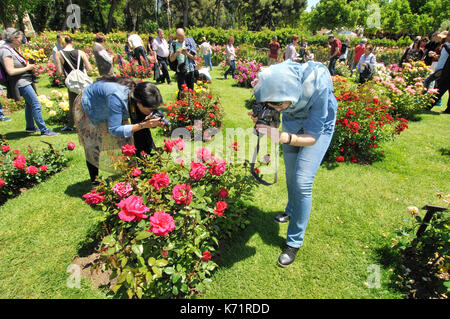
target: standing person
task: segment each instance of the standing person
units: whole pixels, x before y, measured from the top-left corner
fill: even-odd
[[[56,41],[57,39],[57,42],[53,48],[52,51],[52,58],[53,64],[57,65],[56,64],[56,53],[63,49],[63,41],[62,36],[61,34],[57,34]]]
[[[360,44],[357,45],[354,50],[354,54],[353,63],[351,69],[351,75],[353,75],[353,71],[357,66],[361,57],[364,53],[365,51],[365,47],[367,42],[367,38],[363,38],[360,43]]]
[[[254,89],[257,103],[265,102],[278,111],[282,112],[282,132],[275,128],[259,124],[256,127],[260,134],[267,134],[273,143],[282,143],[284,160],[286,168],[287,197],[288,201],[284,214],[278,216],[274,219],[280,223],[290,222],[287,231],[286,247],[278,257],[278,266],[285,267],[293,263],[299,248],[303,245],[305,233],[312,207],[312,195],[313,181],[332,139],[336,120],[337,102],[333,92],[333,85],[331,77],[327,69],[322,63],[310,61],[300,64],[288,60],[272,66],[258,74],[259,79]],[[258,119],[252,118],[255,123]]]
[[[57,74],[67,76],[72,70],[77,69],[78,63],[79,63],[78,69],[86,73],[86,71],[92,71],[92,68],[90,64],[87,56],[84,52],[80,50],[74,49],[73,44],[72,38],[68,35],[66,35],[63,40],[64,40],[65,46],[63,50],[57,52],[56,57],[56,62]],[[62,131],[66,131],[70,132],[74,130],[74,122],[73,111],[74,101],[78,94],[73,92],[68,89],[69,103],[69,111],[67,115],[67,125],[63,127]]]
[[[149,62],[145,52],[144,46],[143,42],[141,38],[138,34],[127,34],[128,43],[130,46],[131,50],[133,50],[134,56],[137,60],[139,65],[142,65],[141,58],[142,56],[144,59],[147,67],[149,66]]]
[[[28,62],[18,51],[22,43],[23,36],[22,32],[14,28],[8,28],[4,30],[3,37],[5,43],[0,50],[0,60],[8,76],[8,83],[12,89],[25,99],[26,132],[30,133],[39,132],[44,136],[55,136],[59,134],[47,128],[41,113],[41,105],[38,99],[36,92],[33,87],[33,80],[32,73],[36,70],[37,66]]]
[[[433,106],[437,105],[440,100],[445,93],[450,90],[450,61],[449,57],[450,53],[450,33],[447,32],[446,42],[443,44],[440,57],[438,62],[436,66],[436,71],[434,76],[437,80],[437,88],[439,91],[438,95],[436,98]],[[445,113],[450,114],[450,96],[447,102],[447,108],[442,112]]]
[[[365,49],[365,52],[361,57],[357,67],[358,68],[358,72],[360,75],[359,83],[362,84],[366,82],[372,78],[376,64],[376,58],[374,54],[372,53],[373,49],[373,45],[368,44]]]
[[[328,41],[330,49],[330,60],[328,69],[329,69],[331,75],[333,76],[336,74],[335,70],[335,66],[336,62],[340,56],[341,54],[342,43],[339,39],[334,37],[334,35],[330,35],[328,38]]]
[[[176,36],[177,40],[174,45],[170,45],[170,61],[173,62],[177,59],[177,69],[176,71],[178,87],[179,91],[178,96],[178,100],[181,96],[183,88],[183,84],[193,91],[194,87],[195,56],[197,55],[196,49],[196,45],[195,41],[191,38],[185,37],[185,33],[183,28],[178,28],[176,32]]]
[[[268,46],[269,50],[268,63],[269,66],[274,64],[278,63],[279,58],[279,54],[281,46],[280,45],[278,41],[277,36],[273,36],[271,41]]]
[[[158,35],[153,42],[152,47],[156,54],[157,61],[161,69],[162,74],[158,80],[158,82],[164,83],[167,80],[167,84],[171,85],[171,81],[168,67],[169,61],[168,63],[169,53],[170,55],[169,45],[166,40],[164,36],[164,32],[162,29],[158,29],[157,32]]]
[[[205,66],[210,68],[210,72],[211,71],[213,70],[211,58],[212,53],[212,49],[211,46],[208,41],[207,43],[206,37],[202,37],[202,43],[199,47],[200,51],[200,55],[204,55],[203,56],[205,62]]]
[[[441,45],[441,39],[439,36],[440,33],[441,32],[437,31],[432,34],[432,37],[430,41],[425,45],[424,52],[425,57],[424,59],[424,63],[428,66],[432,66],[433,72],[436,65],[439,58],[440,51]],[[436,64],[433,67],[432,65],[434,64],[432,63]]]
[[[169,34],[169,42],[168,40],[169,48],[171,46],[174,41],[174,38],[173,34]]]
[[[401,67],[404,63],[412,61],[418,61],[422,59],[424,55],[424,51],[420,48],[420,43],[421,39],[420,37],[416,37],[416,38],[412,45],[405,50],[404,54],[401,59],[400,64]]]
[[[236,61],[236,55],[234,45],[233,47],[234,42],[234,38],[233,36],[229,36],[227,40],[226,50],[226,54],[227,64],[231,67],[225,72],[224,77],[226,80],[228,74],[231,73],[233,78],[235,77]]]
[[[153,57],[156,63],[156,54],[154,50],[153,51],[153,47],[154,37],[153,36],[149,36],[147,43],[147,49],[146,47],[147,53],[147,55]]]
[[[341,54],[339,58],[339,60],[341,63],[345,63],[346,60],[348,55],[349,46],[350,42],[349,39],[346,39],[344,43],[342,45]]]
[[[150,116],[163,102],[161,95],[157,87],[149,82],[137,83],[128,78],[120,77],[105,77],[87,86],[76,99],[74,105],[74,115],[80,143],[84,147],[87,165],[92,185],[96,185],[99,169],[111,170],[111,163],[116,155],[120,155],[122,146],[133,143],[133,136],[135,141],[142,138],[139,134],[143,133],[149,136],[150,142],[144,151],[149,153],[154,146],[149,129],[163,125],[160,118],[149,120]],[[132,118],[132,124],[128,123],[128,118]],[[138,150],[140,145],[135,145]]]
[[[300,62],[304,63],[305,62],[309,60],[310,60],[311,54],[310,50],[308,49],[308,45],[306,41],[306,38],[302,37],[301,41],[299,45],[299,56]]]
[[[286,47],[285,60],[289,60],[289,59],[295,62],[300,62],[300,60],[297,53],[296,47],[298,43],[298,39],[299,39],[298,35],[294,34],[292,34],[291,37],[291,43]]]
[[[96,35],[95,42],[93,48],[93,52],[96,62],[100,76],[114,76],[114,69],[113,65],[114,61],[114,56],[110,55],[106,50],[104,46],[106,42],[106,36],[102,33],[97,33]]]

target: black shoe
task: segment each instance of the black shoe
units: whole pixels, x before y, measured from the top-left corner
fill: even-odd
[[[286,267],[292,263],[294,262],[295,258],[299,248],[295,248],[288,246],[287,246],[280,255],[278,259],[278,265],[281,267]]]
[[[276,222],[281,223],[285,223],[289,221],[290,220],[290,216],[286,215],[288,214],[283,213],[283,214],[278,215],[274,218]]]

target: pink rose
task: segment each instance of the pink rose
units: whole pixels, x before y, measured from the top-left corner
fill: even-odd
[[[122,154],[126,155],[127,156],[133,156],[136,152],[137,149],[136,148],[134,145],[130,145],[128,144],[123,146],[122,147]]]
[[[3,147],[2,145],[2,152],[6,153],[7,152],[11,150],[11,149],[8,145],[4,145]]]
[[[218,193],[219,197],[223,199],[224,199],[228,198],[228,194],[229,195],[227,190],[224,188],[222,188]]]
[[[141,175],[142,173],[142,171],[141,170],[137,168],[133,168],[132,171],[132,175],[133,177],[137,177]]]
[[[199,162],[196,162],[192,161],[190,167],[191,165],[191,170],[189,174],[190,178],[196,181],[198,181],[205,175],[207,167],[203,164]]]
[[[106,198],[103,196],[103,192],[99,193],[98,194],[96,190],[92,190],[91,192],[82,196],[82,198],[84,198],[86,203],[90,205],[95,205],[100,203]]]
[[[172,140],[169,139],[169,140],[164,139],[164,149],[166,152],[171,153],[175,144]]]
[[[142,219],[148,218],[148,216],[144,214],[151,209],[142,204],[142,197],[132,195],[127,198],[120,201],[116,206],[122,209],[118,214],[119,218],[124,221],[128,222],[130,221],[137,220],[138,222]]]
[[[37,167],[33,166],[28,166],[26,169],[26,173],[34,176],[34,175],[38,174],[39,171]]]
[[[13,161],[13,165],[18,169],[21,170],[25,169],[26,161],[26,159],[24,155],[18,155],[16,159]]]
[[[0,179],[0,189],[4,187],[5,183],[4,179]]]
[[[73,151],[75,147],[75,144],[73,142],[69,142],[67,145],[68,150]]]
[[[155,173],[152,177],[149,182],[151,185],[155,187],[156,191],[159,191],[161,188],[169,186],[170,182],[169,175],[168,177],[167,172],[163,172],[165,173]]]
[[[176,204],[185,205],[185,206],[189,205],[192,201],[193,194],[191,186],[186,184],[181,184],[183,185],[176,185],[173,189],[172,194],[172,198],[175,200]]]
[[[180,151],[184,150],[185,146],[185,144],[182,138],[180,138],[176,140],[175,139],[174,144],[175,148],[179,151]]]
[[[218,201],[216,204],[216,210],[215,208],[214,213],[218,216],[222,216],[227,207],[227,203],[223,201]]]
[[[209,170],[211,175],[220,176],[225,172],[226,168],[226,162],[222,160],[215,160],[211,165]]]
[[[163,211],[159,212],[155,212],[153,216],[150,217],[150,221],[151,227],[146,231],[150,231],[152,232],[157,236],[166,236],[175,229],[175,225],[173,217],[169,214]]]
[[[122,199],[129,196],[132,193],[133,189],[127,182],[125,185],[125,182],[118,182],[112,189],[113,193],[114,193],[121,199]]]
[[[47,165],[41,165],[39,168],[39,170],[46,172],[47,172]]]
[[[197,157],[199,160],[208,161],[212,158],[212,155],[210,150],[206,148],[199,148],[196,152]]]

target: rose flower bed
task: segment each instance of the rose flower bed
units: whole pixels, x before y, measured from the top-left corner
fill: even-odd
[[[234,78],[238,81],[238,86],[249,88],[253,87],[252,86],[252,82],[256,79],[258,73],[263,65],[262,63],[258,63],[254,60],[252,61],[248,61],[239,59],[236,64],[236,74]]]
[[[59,151],[55,150],[51,144],[47,149],[37,150],[33,150],[30,146],[28,149],[28,154],[21,154],[19,150],[12,150],[3,137],[1,142],[0,157],[0,205],[4,203],[7,199],[18,195],[22,189],[29,188],[36,184],[40,183],[67,166],[68,159],[65,153],[74,149],[75,144],[70,141],[65,150]]]
[[[120,76],[125,77],[143,79],[152,78],[153,76],[153,70],[154,64],[153,59],[149,57],[149,63],[150,61],[149,67],[145,67],[145,62],[141,65],[136,64],[134,60],[133,60],[129,63],[124,63],[123,66],[118,66],[118,69],[120,73]]]
[[[209,134],[207,130],[212,128],[221,129],[224,116],[223,106],[222,108],[219,98],[215,98],[207,85],[201,82],[197,82],[193,91],[184,85],[182,94],[180,100],[166,105],[168,110],[167,116],[171,123],[170,132],[177,128],[186,128],[191,134],[192,138],[194,135],[194,126],[196,121],[201,121],[202,129],[204,133],[204,138],[208,140]]]
[[[384,152],[380,147],[380,143],[393,138],[397,134],[399,134],[408,127],[408,120],[398,117],[394,118],[391,114],[395,109],[389,99],[373,88],[373,83],[357,88],[351,88],[346,79],[336,75],[333,79],[335,87],[335,95],[338,102],[337,119],[333,138],[325,159],[329,161],[360,163],[366,164],[370,163],[380,158]]]
[[[203,290],[217,264],[212,260],[220,240],[244,228],[248,224],[247,215],[243,200],[248,199],[256,182],[249,173],[248,163],[241,164],[228,163],[216,157],[207,148],[199,148],[193,161],[184,161],[180,158],[186,146],[182,139],[165,141],[164,151],[160,150],[153,156],[145,155],[137,158],[134,146],[129,145],[122,147],[123,155],[114,165],[124,173],[120,178],[103,180],[97,188],[83,197],[88,204],[95,205],[104,212],[101,218],[104,236],[99,247],[103,268],[113,271],[109,279],[116,279],[116,284],[112,287],[115,297],[146,298],[182,296],[189,297]]]

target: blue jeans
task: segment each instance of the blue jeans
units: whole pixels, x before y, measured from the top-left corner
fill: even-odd
[[[337,55],[336,57],[333,57],[330,59],[329,66],[328,68],[331,75],[334,76],[336,72],[335,71],[335,65],[338,59]]]
[[[35,128],[34,122],[38,127],[42,134],[49,130],[46,126],[43,118],[41,112],[41,105],[33,88],[31,84],[27,86],[19,88],[19,92],[23,97],[25,101],[25,110],[26,128],[31,130]]]
[[[206,54],[202,57],[204,57],[205,65],[207,67],[209,66],[211,72],[213,69],[212,67],[211,54]]]
[[[286,178],[288,194],[288,203],[286,207],[285,213],[290,216],[290,220],[287,232],[287,245],[296,248],[302,247],[305,231],[307,226],[312,205],[312,187],[313,181],[331,141],[333,133],[329,133],[321,135],[314,145],[305,147],[295,147],[287,145],[283,145],[283,153],[286,170]]]
[[[1,119],[4,115],[1,103],[0,104],[0,117]]]
[[[237,61],[233,60],[231,62],[230,68],[226,71],[224,75],[226,79],[226,77],[231,71],[233,79],[234,79],[235,75],[235,70],[236,66],[235,62]]]

